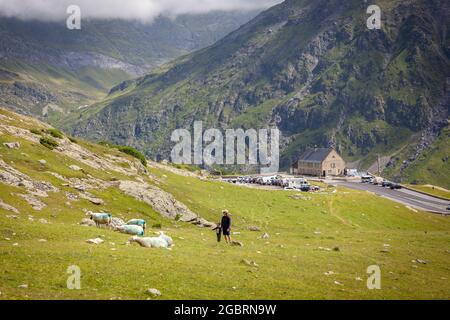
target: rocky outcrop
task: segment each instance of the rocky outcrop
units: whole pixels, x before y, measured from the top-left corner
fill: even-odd
[[[55,187],[50,183],[45,181],[37,181],[15,169],[11,166],[7,164],[0,158],[0,182],[9,185],[17,187],[22,187],[26,189],[29,193],[41,197],[48,197],[48,192],[59,192],[59,189]]]
[[[4,200],[0,199],[0,208],[5,210],[13,212],[17,214],[19,214],[19,210],[14,207],[2,201]]]
[[[146,183],[130,181],[121,181],[119,187],[124,193],[148,204],[157,212],[161,215],[172,220],[177,220],[185,222],[189,222],[204,227],[209,227],[214,226],[214,224],[200,217],[189,209],[186,205],[178,201],[170,194],[156,187]]]
[[[180,220],[186,222],[191,222],[198,218],[196,214],[189,210],[185,205],[178,201],[170,194],[158,188],[145,183],[142,183],[130,181],[120,181],[119,187],[124,193],[148,204],[158,213],[165,217],[173,220],[178,218]]]

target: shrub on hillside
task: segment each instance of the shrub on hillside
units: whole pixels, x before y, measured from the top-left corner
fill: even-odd
[[[60,145],[56,141],[50,138],[46,137],[42,137],[40,140],[40,144],[46,147],[51,150],[52,150],[58,147]]]
[[[71,137],[68,137],[69,141],[71,141],[73,143],[77,144],[78,142],[75,138]]]
[[[119,145],[118,150],[122,152],[138,159],[139,159],[144,166],[147,166],[147,162],[145,156],[140,152],[134,148],[132,147],[124,146],[120,146]]]
[[[64,136],[61,131],[60,131],[56,129],[51,128],[51,129],[46,130],[46,132],[55,138],[62,139],[64,138]]]
[[[30,129],[30,132],[37,135],[42,135],[42,134],[41,130],[37,129]]]

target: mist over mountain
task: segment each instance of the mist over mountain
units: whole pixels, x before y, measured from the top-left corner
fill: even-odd
[[[259,11],[228,11],[194,15],[179,15],[175,18],[160,16],[147,23],[132,20],[116,19],[110,20],[82,19],[82,30],[70,30],[66,28],[65,20],[51,22],[21,19],[0,17],[0,103],[18,112],[39,117],[55,124],[69,116],[71,111],[76,111],[105,97],[111,88],[121,82],[144,74],[165,63],[178,57],[211,45],[255,16]]]

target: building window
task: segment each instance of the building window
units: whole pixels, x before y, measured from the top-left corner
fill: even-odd
[[[335,169],[336,168],[336,164],[334,163],[332,163],[331,166],[331,168]]]

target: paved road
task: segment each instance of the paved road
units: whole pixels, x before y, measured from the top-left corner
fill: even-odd
[[[439,199],[406,189],[393,190],[370,184],[358,182],[338,181],[331,181],[334,184],[347,187],[352,189],[373,192],[381,196],[388,198],[392,200],[421,210],[445,214],[450,214],[450,211],[446,209],[450,201]]]

